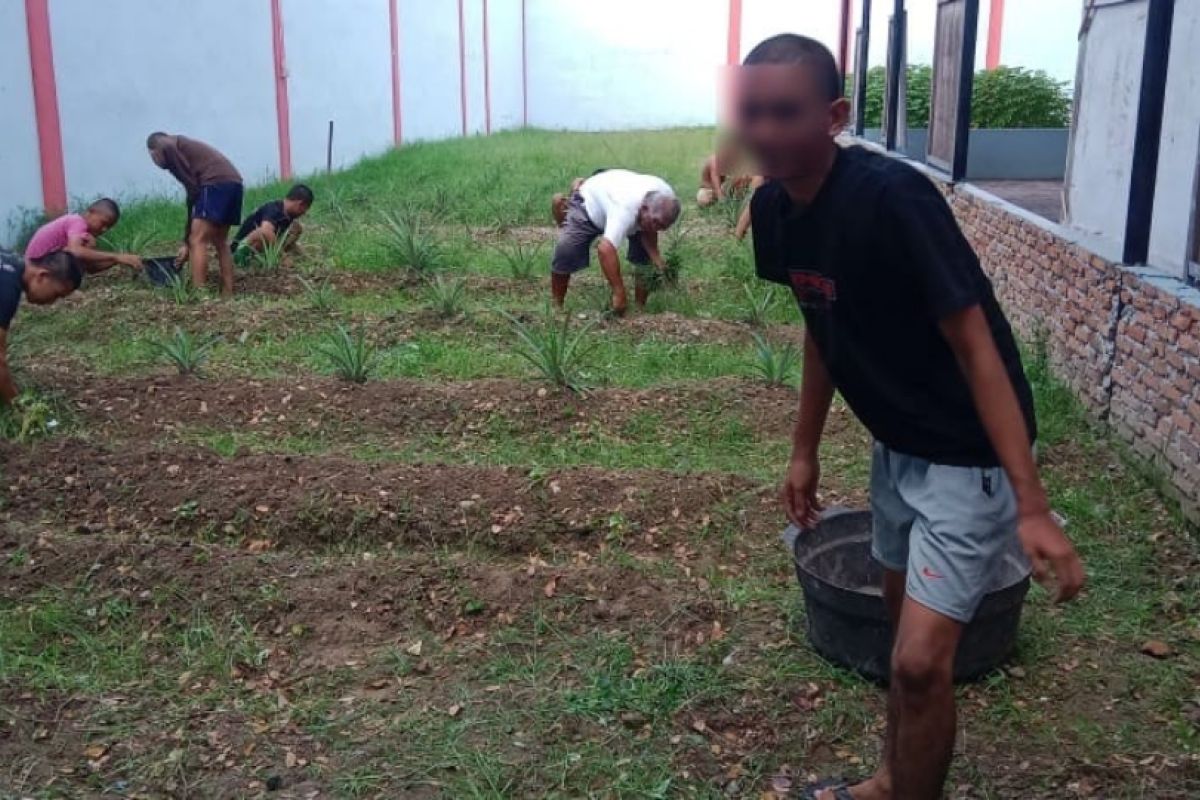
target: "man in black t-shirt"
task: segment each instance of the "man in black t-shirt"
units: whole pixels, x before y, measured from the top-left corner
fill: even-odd
[[[0,251],[0,406],[11,402],[19,395],[8,366],[7,352],[8,332],[23,297],[35,305],[49,305],[75,291],[82,282],[83,270],[75,256],[63,250],[57,250],[37,259],[25,259],[17,254]]]
[[[860,147],[840,148],[835,141],[849,116],[834,58],[823,45],[801,36],[781,35],[761,43],[748,57],[736,80],[735,113],[738,136],[770,180],[753,198],[752,213],[757,274],[792,289],[806,322],[803,377],[791,459],[782,497],[788,518],[803,529],[818,523],[818,446],[835,388],[875,438],[872,467],[873,556],[885,567],[884,593],[895,631],[883,764],[872,778],[852,786],[831,783],[810,787],[806,795],[822,800],[940,797],[955,739],[953,664],[961,632],[998,576],[998,567],[1019,541],[1040,579],[1054,573],[1059,601],[1075,596],[1085,579],[1080,560],[1052,514],[1032,454],[1036,431],[1032,397],[1014,338],[987,279],[940,193],[927,178],[906,163]]]
[[[239,266],[244,266],[257,254],[262,254],[267,247],[280,247],[282,255],[294,250],[303,228],[298,220],[311,209],[314,198],[312,190],[306,185],[296,184],[289,191],[283,200],[271,201],[261,206],[243,222],[234,237],[233,246],[235,261]]]

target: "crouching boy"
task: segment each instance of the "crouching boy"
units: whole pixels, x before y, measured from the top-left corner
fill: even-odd
[[[49,305],[72,293],[81,285],[83,273],[78,260],[67,251],[59,250],[37,260],[24,259],[14,254],[0,251],[0,404],[6,404],[14,400],[18,393],[8,366],[7,353],[8,331],[23,297],[35,305]]]
[[[142,269],[142,259],[135,254],[106,252],[96,248],[97,240],[117,224],[120,218],[120,209],[116,201],[109,198],[103,198],[94,202],[81,214],[65,214],[41,226],[30,240],[25,250],[26,263],[35,263],[58,251],[66,251],[78,259],[83,270],[89,274],[98,274],[120,263],[137,271]]]
[[[303,229],[299,221],[311,208],[314,198],[312,190],[306,185],[296,184],[288,192],[284,199],[269,202],[261,206],[242,223],[234,238],[233,245],[235,263],[244,267],[254,255],[262,254],[267,247],[280,246],[279,252],[285,256],[295,250]]]

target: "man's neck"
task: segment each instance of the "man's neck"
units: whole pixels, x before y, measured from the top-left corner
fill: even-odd
[[[794,202],[802,206],[810,205],[820,190],[832,170],[837,158],[838,146],[831,141],[828,149],[818,167],[809,173],[788,178],[780,181],[790,197]]]

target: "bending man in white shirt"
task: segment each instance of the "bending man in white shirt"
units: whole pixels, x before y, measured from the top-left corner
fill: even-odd
[[[637,266],[654,266],[661,270],[666,268],[658,246],[658,234],[671,226],[679,217],[681,206],[672,188],[660,178],[618,169],[598,171],[586,180],[572,195],[553,256],[551,282],[553,301],[558,308],[563,305],[572,275],[589,266],[591,243],[599,239],[597,253],[602,271],[612,290],[612,312],[622,316],[627,311],[627,298],[620,267],[619,249],[628,241],[628,261]],[[643,280],[637,279],[634,297],[639,308],[645,305],[648,292]]]

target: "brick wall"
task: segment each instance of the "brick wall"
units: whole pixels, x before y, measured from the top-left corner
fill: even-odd
[[[1065,228],[1049,223],[969,186],[939,182],[965,232],[978,253],[1014,326],[1028,340],[1044,336],[1052,368],[1073,389],[1093,416],[1108,427],[1138,455],[1163,473],[1167,487],[1179,498],[1190,516],[1200,521],[1200,293],[1178,281],[1146,270],[1124,267],[1089,250]]]

